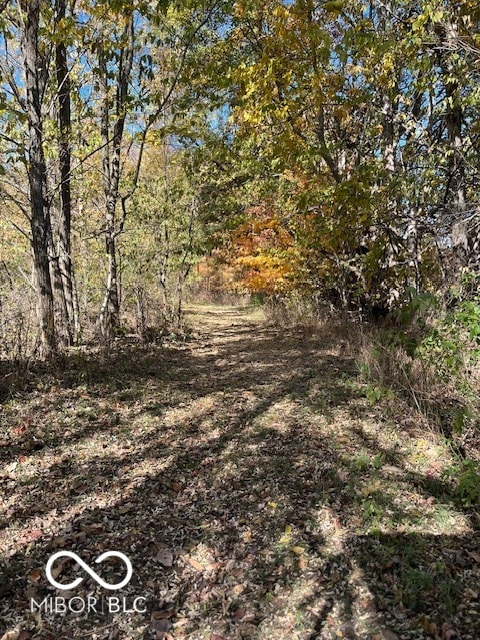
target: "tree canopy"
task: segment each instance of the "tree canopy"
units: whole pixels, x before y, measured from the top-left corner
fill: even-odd
[[[196,275],[214,270],[219,289],[271,296],[294,292],[367,317],[373,309],[393,310],[417,295],[450,287],[460,272],[478,274],[478,119],[479,11],[475,2],[438,0],[416,3],[393,0],[384,3],[259,0],[193,3],[128,1],[100,2],[49,2],[5,2],[1,16],[1,136],[5,282],[25,286],[25,268],[20,269],[18,251],[7,249],[13,229],[25,256],[32,250],[40,344],[45,353],[78,340],[87,317],[96,316],[100,339],[109,342],[125,322],[130,293],[123,288],[122,273],[137,291],[156,283],[162,290],[163,264],[173,241],[182,253],[186,228],[173,222],[176,231],[167,238],[158,235],[153,263],[150,253],[133,249],[151,241],[142,222],[148,219],[164,233],[182,200],[171,195],[181,182],[189,191],[196,210],[187,245],[192,253],[185,263],[200,262]]]

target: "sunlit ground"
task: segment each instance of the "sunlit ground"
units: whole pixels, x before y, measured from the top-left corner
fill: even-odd
[[[93,638],[115,640],[151,638],[306,640],[317,638],[420,639],[480,638],[480,553],[473,512],[457,499],[444,472],[453,463],[447,447],[412,414],[393,420],[381,404],[370,404],[355,367],[329,333],[268,328],[257,311],[215,306],[191,308],[190,318],[195,327],[193,340],[166,346],[117,345],[110,353],[75,351],[55,369],[33,375],[3,401],[0,440],[1,481],[1,633],[18,632],[7,640]],[[61,548],[74,551],[90,565],[105,550],[123,551],[133,563],[134,576],[121,595],[146,597],[149,612],[111,615],[29,614],[30,600],[58,594],[46,579],[44,568],[50,555]],[[74,594],[101,593],[101,588],[86,576]],[[80,572],[67,562],[57,578],[65,583]]]

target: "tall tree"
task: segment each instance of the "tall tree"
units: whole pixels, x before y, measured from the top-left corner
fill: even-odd
[[[120,298],[117,247],[117,239],[123,232],[127,214],[127,204],[137,188],[144,148],[149,130],[157,124],[181,81],[187,56],[201,39],[202,30],[212,17],[216,9],[216,3],[168,3],[120,2],[111,7],[101,4],[99,8],[91,7],[91,55],[94,60],[93,85],[98,87],[99,109],[99,125],[101,138],[103,187],[105,202],[105,224],[104,229],[107,260],[107,273],[105,293],[99,316],[99,326],[104,340],[111,340],[120,322]],[[136,156],[135,168],[126,176],[124,159],[128,153]],[[97,27],[100,15],[103,23],[100,32]],[[106,20],[109,25],[107,31],[103,27]]]
[[[34,264],[35,284],[37,291],[37,308],[40,331],[41,349],[44,355],[48,355],[57,349],[54,315],[54,304],[48,252],[51,233],[51,226],[49,202],[47,196],[47,175],[43,143],[42,100],[45,92],[48,75],[47,59],[39,52],[40,0],[19,0],[22,13],[22,48],[25,80],[26,109],[28,121],[28,174],[31,216],[30,218]]]
[[[71,189],[71,137],[72,133],[71,118],[71,82],[67,54],[66,36],[67,0],[55,0],[55,63],[57,87],[58,155],[60,190],[60,199],[58,229],[58,262],[65,300],[69,337],[71,341],[79,337],[80,330],[80,322],[73,267],[71,239],[72,200]]]
[[[132,70],[134,51],[134,17],[132,9],[123,16],[124,26],[120,36],[121,48],[117,55],[118,61],[114,90],[114,95],[112,99],[109,80],[111,60],[108,56],[106,42],[97,42],[98,62],[98,78],[101,89],[101,129],[103,184],[105,199],[105,240],[108,263],[105,295],[100,312],[100,327],[103,337],[108,340],[113,337],[113,333],[120,323],[120,301],[119,297],[116,238],[118,234],[116,218],[116,210],[119,198],[119,191],[121,172],[121,156]],[[114,122],[111,126],[111,100],[114,105]]]

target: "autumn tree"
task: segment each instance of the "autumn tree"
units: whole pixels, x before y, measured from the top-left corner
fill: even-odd
[[[274,0],[267,2],[236,2],[229,31],[217,46],[218,60],[214,73],[222,78],[218,88],[228,99],[237,162],[233,172],[243,167],[251,188],[250,200],[243,183],[238,194],[245,197],[245,208],[256,204],[261,181],[282,211],[290,217],[289,226],[304,261],[303,275],[308,272],[313,291],[347,308],[362,309],[399,304],[426,287],[437,287],[453,272],[447,265],[457,222],[475,213],[472,186],[477,172],[471,155],[475,116],[477,74],[471,47],[468,55],[464,27],[471,18],[468,7],[449,2],[409,3],[393,0],[380,5],[351,2],[314,3],[302,0],[287,4]]]
[[[74,317],[78,334],[78,312],[75,316],[73,273],[70,240],[71,209],[70,186],[71,178],[69,140],[70,121],[69,106],[70,95],[68,63],[64,39],[69,31],[65,29],[66,3],[60,0],[54,3],[9,3],[4,15],[2,76],[5,101],[3,119],[7,134],[4,138],[10,145],[7,158],[11,168],[16,162],[16,169],[21,175],[21,167],[25,167],[29,188],[27,202],[23,201],[21,184],[9,183],[5,196],[25,214],[25,206],[30,209],[29,221],[38,309],[41,350],[46,355],[54,351],[59,344],[72,343]],[[54,159],[50,151],[56,138],[59,145],[59,159]],[[58,137],[55,131],[55,113],[58,114]],[[23,64],[18,66],[17,53],[21,54]],[[12,127],[12,116],[17,117],[17,127]],[[55,85],[53,65],[57,68]],[[60,205],[55,204],[60,191]],[[25,121],[28,125],[27,131],[22,127]]]
[[[160,119],[164,117],[170,101],[182,79],[186,58],[195,47],[204,27],[215,12],[215,5],[194,5],[169,3],[121,2],[114,5],[106,3],[92,3],[88,5],[89,17],[84,26],[91,69],[91,82],[93,94],[90,112],[92,119],[98,113],[97,125],[100,133],[101,165],[105,206],[104,231],[107,260],[107,276],[104,297],[99,316],[100,331],[104,339],[110,340],[120,323],[120,302],[117,257],[117,240],[123,231],[127,214],[128,203],[137,187],[147,135],[152,127],[161,126]],[[125,161],[128,156],[135,156],[137,162],[127,176],[124,172]]]
[[[59,207],[58,226],[58,263],[65,302],[66,318],[69,340],[74,342],[80,334],[80,321],[72,255],[71,231],[72,217],[72,191],[71,187],[72,177],[71,146],[72,127],[71,116],[71,89],[72,85],[68,60],[67,40],[72,38],[72,22],[73,16],[67,14],[67,0],[55,0],[55,59],[57,108],[58,140]]]
[[[21,10],[22,53],[25,76],[25,107],[28,124],[28,177],[30,197],[30,220],[35,278],[35,284],[37,291],[37,307],[40,331],[40,337],[43,354],[48,355],[56,349],[53,294],[48,253],[51,234],[51,224],[49,203],[47,193],[47,174],[44,149],[42,105],[48,76],[48,62],[44,48],[43,53],[39,42],[40,14],[41,4],[39,0],[27,1],[22,0],[19,5]]]

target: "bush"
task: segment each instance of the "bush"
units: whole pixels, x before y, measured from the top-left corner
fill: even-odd
[[[405,398],[451,441],[456,451],[463,455],[468,451],[474,456],[478,456],[478,443],[480,435],[480,305],[477,299],[459,300],[449,309],[431,294],[419,294],[397,314],[397,326],[381,330],[371,328],[363,333],[362,344],[358,354],[360,370],[365,374],[371,383],[381,388],[391,388]]]
[[[480,505],[480,464],[471,459],[466,459],[453,466],[447,471],[447,476],[455,478],[455,494],[464,506],[470,507]]]

